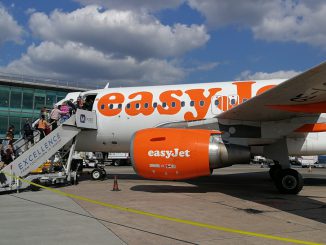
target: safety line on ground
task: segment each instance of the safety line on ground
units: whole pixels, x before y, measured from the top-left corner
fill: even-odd
[[[323,245],[320,243],[318,243],[300,240],[271,235],[241,230],[229,228],[221,226],[214,225],[188,220],[171,217],[134,209],[95,200],[89,198],[68,193],[49,187],[34,183],[28,180],[3,172],[5,175],[10,176],[19,180],[27,183],[50,191],[57,194],[68,197],[99,205],[102,206],[107,207],[118,210],[141,215],[146,216],[153,217],[158,219],[172,221],[177,223],[181,223],[199,227],[207,228],[213,230],[222,231],[230,233],[234,233],[249,236],[263,238],[271,240],[275,240],[292,243],[310,245]]]

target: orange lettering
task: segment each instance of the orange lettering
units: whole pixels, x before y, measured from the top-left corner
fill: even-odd
[[[181,103],[179,99],[173,97],[172,95],[182,96],[182,94],[183,94],[181,90],[169,90],[171,91],[166,91],[160,94],[159,98],[161,102],[165,102],[167,106],[165,109],[162,105],[158,105],[157,109],[160,114],[165,114],[172,115],[178,113],[181,109]]]
[[[269,85],[265,86],[261,88],[258,90],[256,95],[257,95],[261,94],[270,89],[276,86],[277,85]]]
[[[228,96],[219,96],[218,101],[219,101],[218,106],[219,109],[223,111],[224,111],[228,110],[229,102]]]
[[[211,99],[213,95],[222,90],[221,88],[212,88],[208,90],[209,94],[206,98],[204,95],[204,89],[195,89],[184,91],[188,94],[191,101],[194,101],[194,106],[197,113],[196,117],[192,112],[188,112],[184,114],[184,119],[188,121],[191,120],[196,120],[203,119],[206,115],[211,103]]]
[[[235,84],[237,86],[238,104],[245,102],[242,100],[249,100],[252,96],[252,85],[256,82],[250,81],[246,81],[248,82],[235,82],[231,84]]]
[[[125,110],[128,115],[133,116],[140,114],[147,115],[149,115],[153,113],[154,109],[152,105],[153,97],[152,93],[144,91],[140,92],[137,92],[129,95],[128,99],[133,99],[138,96],[141,96],[141,99],[130,102],[129,103],[130,106],[127,106]]]
[[[124,101],[124,95],[120,93],[111,93],[103,96],[98,102],[97,106],[100,113],[106,116],[113,116],[117,115],[122,111],[121,106],[117,108],[114,108],[114,104],[122,104]]]

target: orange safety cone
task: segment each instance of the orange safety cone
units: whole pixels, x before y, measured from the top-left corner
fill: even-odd
[[[114,179],[114,183],[112,191],[120,191],[120,190],[118,186],[117,176],[115,174]]]

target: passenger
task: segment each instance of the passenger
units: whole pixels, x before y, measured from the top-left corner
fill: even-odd
[[[84,111],[85,110],[92,111],[92,109],[94,101],[93,102],[92,98],[86,98],[86,100],[83,106]]]
[[[2,156],[2,160],[4,164],[3,163],[3,168],[9,164],[14,160],[13,156],[13,152],[9,149],[8,148]]]
[[[28,118],[25,121],[25,123],[23,127],[24,134],[23,137],[25,141],[25,149],[26,151],[29,147],[29,142],[31,142],[31,145],[34,145],[34,135],[32,126]]]
[[[77,99],[76,105],[76,109],[83,109],[83,106],[84,102],[82,98],[82,97],[79,96]]]
[[[41,118],[43,114],[44,116],[46,121],[48,122],[49,118],[49,113],[48,115],[47,108],[46,107],[42,107],[40,111],[40,113],[39,117]]]
[[[61,124],[67,120],[67,118],[68,120],[70,116],[69,111],[69,105],[68,107],[67,102],[63,102],[60,109],[61,120],[60,121]]]
[[[57,128],[57,124],[60,118],[60,110],[59,110],[57,105],[54,105],[54,109],[51,111],[50,116],[50,123],[52,126],[52,131],[56,129]]]
[[[70,116],[74,114],[75,114],[76,110],[75,104],[73,103],[73,99],[71,99],[67,101],[67,105],[69,106],[69,112]]]
[[[15,130],[15,127],[12,125],[10,125],[7,131],[6,135],[9,135],[13,140],[14,138],[15,131],[14,133]]]
[[[40,119],[39,120],[38,125],[38,129],[40,133],[40,140],[41,140],[46,136],[45,132],[46,128],[50,126],[48,122],[45,119],[45,115],[42,115]]]
[[[12,136],[7,134],[5,139],[2,141],[1,154],[2,161],[3,161],[5,165],[7,165],[13,160],[13,156],[12,156],[14,152],[13,141]]]

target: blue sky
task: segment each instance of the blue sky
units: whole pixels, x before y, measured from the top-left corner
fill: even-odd
[[[288,0],[271,1],[255,0],[241,1],[231,0],[227,1],[217,0],[168,0],[164,1],[146,0],[103,0],[13,1],[0,1],[0,72],[29,75],[90,83],[103,84],[110,80],[112,86],[133,86],[222,81],[255,79],[288,78],[324,61],[326,56],[326,2],[321,0],[310,1]]]

